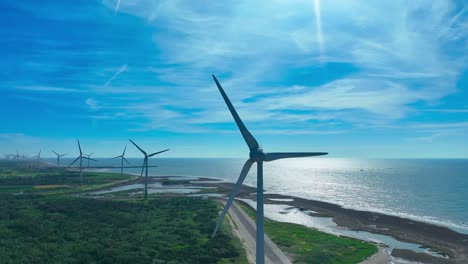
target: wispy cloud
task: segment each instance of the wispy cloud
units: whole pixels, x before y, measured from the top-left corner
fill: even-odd
[[[56,107],[71,112],[72,105],[91,110],[79,112],[106,125],[117,123],[132,124],[131,129],[149,131],[186,131],[204,133],[213,132],[228,133],[233,127],[232,119],[210,76],[214,74],[218,77],[239,113],[251,130],[260,133],[282,133],[290,135],[312,131],[318,135],[331,131],[394,130],[416,131],[424,136],[444,129],[463,130],[463,127],[418,127],[416,123],[427,124],[444,119],[462,122],[466,100],[458,100],[457,96],[466,96],[462,75],[466,74],[467,64],[468,29],[467,8],[454,1],[390,1],[380,2],[300,0],[296,1],[273,0],[216,2],[206,5],[197,1],[103,0],[104,6],[90,6],[90,12],[67,13],[71,5],[67,2],[56,6],[18,3],[19,9],[37,19],[60,21],[49,33],[28,44],[21,54],[9,60],[2,69],[5,76],[12,76],[8,90],[33,99],[39,91],[53,95],[36,104],[62,104]],[[71,24],[77,27],[77,39],[55,34],[68,30]],[[22,31],[11,30],[9,39],[21,44],[25,35]],[[5,47],[4,54],[6,58],[19,51]],[[92,23],[76,23],[85,20]]]
[[[43,92],[56,92],[69,93],[73,93],[86,92],[86,91],[82,89],[72,88],[57,87],[45,86],[40,86],[33,85],[29,86],[16,86],[13,88],[20,90],[32,91]]]
[[[408,125],[412,128],[419,129],[436,129],[453,128],[468,129],[468,122],[446,122],[444,123],[415,123]]]
[[[421,111],[430,112],[448,113],[468,113],[468,108],[452,109],[447,109],[441,108],[443,109],[424,109]]]
[[[446,96],[455,92],[457,77],[466,64],[460,54],[448,48],[456,41],[467,44],[465,39],[452,37],[461,34],[466,20],[462,15],[464,11],[457,11],[450,2],[424,3],[417,2],[411,3],[395,1],[384,3],[372,3],[324,1],[313,1],[298,1],[293,5],[283,1],[263,2],[238,1],[225,5],[213,5],[208,8],[200,8],[198,4],[187,1],[161,2],[157,6],[145,1],[128,2],[118,11],[148,18],[156,29],[163,25],[171,33],[154,35],[153,40],[164,52],[165,61],[178,67],[150,66],[151,72],[166,82],[175,84],[173,91],[169,91],[163,105],[178,108],[189,104],[202,110],[188,116],[181,112],[186,123],[194,125],[229,121],[229,116],[223,114],[225,108],[208,76],[212,73],[231,73],[226,77],[221,77],[222,83],[246,120],[258,124],[293,116],[302,121],[310,120],[311,113],[297,113],[291,116],[291,110],[300,109],[320,112],[321,117],[348,122],[393,122],[406,118],[416,111],[414,104],[429,105],[439,102]],[[325,74],[314,69],[320,64],[336,63],[353,65],[357,70],[353,73],[340,75],[319,85],[314,83],[314,76]],[[286,76],[298,72],[307,72],[296,79],[292,79]],[[269,85],[268,81],[285,83],[276,88]],[[326,54],[324,32],[328,32]],[[301,87],[301,92],[290,91],[295,87]],[[243,101],[255,97],[259,99],[251,102]],[[190,100],[195,93],[200,100]],[[159,116],[154,115],[154,123],[158,123]],[[438,34],[449,30],[451,34]]]
[[[104,85],[104,86],[108,86],[110,83],[117,79],[118,76],[122,73],[127,71],[128,69],[128,65],[126,64],[124,65],[123,65],[111,76],[112,77],[108,79]]]
[[[92,110],[98,110],[102,107],[100,107],[97,101],[92,98],[87,98],[85,101],[86,105]]]
[[[117,0],[117,2],[114,13],[114,17],[117,13],[120,5],[120,0]]]
[[[324,50],[324,41],[322,29],[322,23],[320,5],[320,0],[314,0],[314,12],[315,16],[316,32],[316,36],[319,47],[320,55],[320,60],[323,60]]]

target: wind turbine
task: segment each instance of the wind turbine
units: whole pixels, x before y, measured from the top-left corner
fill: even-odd
[[[80,165],[79,169],[80,173],[80,181],[81,185],[83,184],[82,169],[82,163],[83,159],[86,159],[96,161],[96,160],[86,157],[83,155],[79,140],[77,140],[80,154],[68,167],[69,167],[74,164],[77,160],[80,160]]]
[[[60,158],[68,154],[69,153],[61,154],[56,153],[58,152],[52,151],[57,157],[57,167],[60,167]]]
[[[169,149],[164,150],[149,154],[146,152],[130,139],[129,139],[131,143],[141,151],[144,155],[144,162],[142,166],[145,167],[145,172],[146,170],[145,177],[145,189],[144,198],[146,201],[147,197],[147,193],[148,177],[148,158],[164,152],[169,151]]]
[[[265,153],[256,140],[247,129],[238,115],[235,109],[218,81],[214,75],[212,76],[222,96],[234,119],[242,135],[250,150],[249,157],[245,164],[224,208],[215,228],[212,235],[214,237],[241,186],[249,171],[253,163],[257,161],[257,201],[256,234],[256,264],[264,264],[264,224],[263,185],[263,162],[267,162],[287,158],[293,158],[315,156],[325,155],[329,153],[321,152],[315,152],[269,153]]]
[[[37,158],[37,162],[38,161],[42,158],[40,158],[41,153],[41,149],[38,154],[38,155],[31,157],[32,158]]]
[[[88,161],[87,162],[87,166],[89,169],[90,165],[90,158],[94,153],[93,152],[89,154],[84,154],[84,156],[86,156]]]
[[[111,159],[121,158],[121,176],[123,176],[123,165],[124,159],[127,163],[128,164],[129,164],[128,160],[124,157],[126,150],[127,146],[126,145],[123,151],[122,155],[117,156]]]

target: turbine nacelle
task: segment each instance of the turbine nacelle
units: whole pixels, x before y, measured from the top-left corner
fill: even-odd
[[[253,148],[252,150],[251,148],[249,155],[250,159],[256,162],[264,161],[267,155],[263,150],[262,148]]]

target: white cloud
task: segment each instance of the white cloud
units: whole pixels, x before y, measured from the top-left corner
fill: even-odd
[[[221,73],[221,82],[243,119],[257,126],[279,120],[294,120],[304,128],[309,128],[308,120],[338,120],[355,124],[364,123],[384,124],[407,118],[415,111],[414,104],[433,106],[457,90],[456,83],[458,76],[466,66],[467,28],[466,9],[458,10],[452,1],[389,1],[385,2],[351,1],[287,1],[283,0],[265,1],[238,1],[206,5],[191,1],[169,1],[131,0],[120,3],[119,12],[144,17],[157,33],[152,38],[161,51],[164,62],[175,67],[148,65],[147,70],[163,81],[175,85],[157,88],[164,91],[164,96],[143,100],[142,104],[158,106],[153,115],[131,103],[123,107],[129,112],[147,117],[151,127],[177,127],[178,122],[182,122],[184,127],[203,131],[199,124],[231,121],[226,108],[209,77],[211,73]],[[287,74],[313,66],[320,68],[322,64],[333,62],[347,63],[358,69],[350,75],[339,76],[320,85],[308,84],[303,80],[288,80],[289,86],[261,82],[272,80],[281,83]],[[115,8],[115,1],[103,1],[110,8]],[[198,110],[190,114],[181,109],[188,107]],[[125,69],[118,72],[108,81],[107,85],[126,69],[126,64]],[[311,69],[310,76],[325,72]],[[250,103],[244,100],[256,97],[261,98]],[[309,110],[303,113],[291,113],[291,110]],[[150,92],[141,91],[141,99]]]
[[[316,37],[319,47],[321,61],[322,60],[324,59],[322,57],[324,53],[324,38],[322,30],[322,23],[320,5],[320,0],[314,0],[314,9],[316,28]]]
[[[95,100],[91,98],[87,98],[85,101],[86,105],[92,110],[99,110],[101,108],[96,100]]]
[[[57,87],[49,86],[43,86],[31,85],[29,86],[16,86],[13,88],[20,90],[32,91],[43,92],[57,92],[70,93],[74,93],[85,92],[85,90],[74,88]]]
[[[332,110],[362,110],[370,113],[377,114],[382,118],[403,118],[409,109],[408,104],[420,101],[439,98],[441,96],[435,91],[423,91],[419,92],[411,89],[398,82],[384,81],[376,79],[343,79],[318,87],[306,87],[303,92],[277,96],[268,98],[261,100],[261,107],[268,109],[309,109]]]
[[[124,64],[126,65],[122,65],[108,80],[104,85],[105,86],[107,86],[113,81],[122,73],[128,70],[128,65]]]
[[[117,13],[120,5],[120,0],[117,0],[116,7],[115,6],[114,17]]]

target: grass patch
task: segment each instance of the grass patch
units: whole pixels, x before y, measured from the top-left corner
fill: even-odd
[[[294,256],[294,263],[309,263],[332,264],[342,264],[359,263],[378,251],[377,247],[373,244],[347,237],[340,237],[319,231],[315,229],[296,224],[275,221],[265,218],[264,223],[265,233],[283,250]],[[239,202],[241,208],[253,219],[256,220],[256,213],[251,207]]]

